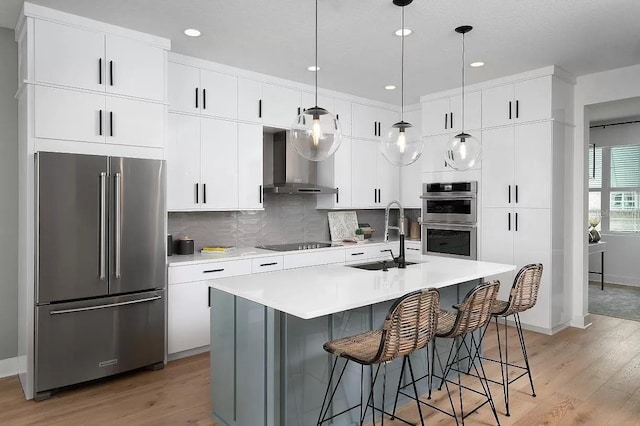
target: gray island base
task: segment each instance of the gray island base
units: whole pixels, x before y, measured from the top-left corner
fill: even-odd
[[[461,300],[469,289],[490,276],[513,270],[516,266],[428,256],[423,256],[420,264],[408,266],[406,270],[366,271],[342,265],[328,265],[239,277],[226,278],[209,282],[211,303],[211,398],[213,419],[222,425],[281,425],[296,426],[316,424],[330,374],[333,358],[322,349],[326,341],[380,328],[389,309],[395,299],[416,289],[434,287],[440,289],[441,308],[448,309]],[[360,396],[360,366],[350,362],[334,399],[330,412],[338,413],[358,403]],[[391,410],[402,363],[400,359],[388,364],[386,405]],[[422,350],[411,356],[417,378],[427,373],[426,351]],[[333,425],[347,425],[358,424],[359,409],[334,419]],[[382,380],[377,380],[374,393],[378,406],[381,401]],[[370,390],[370,369],[365,367],[365,396]],[[419,382],[418,392],[426,392],[426,379]],[[401,398],[399,404],[407,403],[406,399]],[[441,354],[445,348],[438,345]]]

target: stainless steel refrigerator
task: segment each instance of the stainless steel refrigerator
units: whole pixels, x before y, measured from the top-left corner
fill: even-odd
[[[166,225],[165,190],[165,161],[41,152],[36,154],[36,277],[35,300],[35,399],[45,399],[58,388],[146,366],[163,367],[165,350]]]

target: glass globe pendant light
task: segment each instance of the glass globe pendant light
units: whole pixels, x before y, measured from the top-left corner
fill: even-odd
[[[419,130],[411,124],[404,121],[404,43],[405,33],[401,32],[401,42],[401,121],[394,124],[388,129],[384,133],[380,147],[381,152],[385,159],[390,163],[397,166],[406,166],[415,162],[420,158],[423,148],[423,142]],[[404,7],[410,4],[414,0],[392,0],[395,5],[401,7],[401,28],[404,29]]]
[[[318,78],[318,0],[315,1],[315,106],[305,109],[299,114],[291,127],[290,136],[290,142],[297,153],[308,160],[315,161],[323,161],[333,154],[339,147],[342,140],[342,135],[340,123],[330,112],[325,109],[318,106],[317,98],[318,86],[317,82]]]
[[[465,34],[472,30],[473,26],[460,26],[454,30],[462,35],[462,131],[451,139],[448,143],[447,149],[445,152],[445,160],[448,165],[454,169],[460,171],[467,170],[477,164],[480,159],[481,151],[481,145],[477,139],[464,131],[465,94],[465,55],[464,40]]]

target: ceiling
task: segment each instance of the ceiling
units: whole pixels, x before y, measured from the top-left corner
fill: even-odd
[[[578,76],[640,63],[640,0],[417,0],[405,8],[407,26],[415,32],[405,40],[405,104],[419,102],[419,95],[460,87],[461,39],[453,28],[467,24],[475,27],[466,37],[467,63],[479,60],[486,62],[483,68],[468,68],[467,83],[473,83],[555,64]],[[34,3],[172,39],[173,51],[312,85],[315,77],[306,68],[314,62],[313,42],[314,0],[181,0],[31,0]],[[383,86],[390,84],[400,87],[400,39],[392,34],[400,25],[400,9],[389,0],[319,0],[319,86],[400,105],[400,90],[386,91]],[[14,28],[22,0],[1,0],[0,5],[0,26]],[[195,39],[184,36],[182,31],[189,26],[201,30],[202,36]]]

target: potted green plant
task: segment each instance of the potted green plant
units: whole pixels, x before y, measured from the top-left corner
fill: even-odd
[[[364,233],[362,229],[361,228],[357,228],[355,231],[355,239],[359,241],[363,241],[364,239]]]

